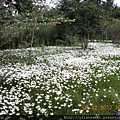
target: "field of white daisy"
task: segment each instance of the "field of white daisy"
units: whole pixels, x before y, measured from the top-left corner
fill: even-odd
[[[79,47],[47,47],[43,46],[42,48],[13,49],[9,50],[0,51],[0,111],[0,115],[93,115],[97,114],[104,115],[112,115],[114,110],[120,109],[120,47],[112,44],[113,43],[90,43],[88,48],[85,52]]]

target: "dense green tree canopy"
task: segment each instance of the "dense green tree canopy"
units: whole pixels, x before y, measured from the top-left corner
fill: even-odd
[[[68,45],[73,45],[77,40],[77,44],[80,41],[83,48],[84,49],[86,49],[88,44],[88,40],[93,40],[95,39],[100,40],[112,38],[108,34],[108,29],[114,19],[119,19],[120,17],[120,8],[114,5],[114,4],[113,0],[109,0],[105,1],[101,0],[60,0],[60,1],[56,8],[49,9],[45,4],[46,0],[1,0],[0,3],[0,33],[1,37],[0,38],[0,47],[3,48],[9,48],[15,46],[15,48],[18,48],[18,45],[22,47],[23,43],[28,44],[25,46],[29,47],[38,46],[42,44],[49,45],[56,45],[59,40],[59,44]]]
[[[112,19],[113,17],[113,9],[114,11],[113,1],[111,0],[105,2],[100,0],[82,0],[84,1],[76,0],[61,0],[61,1],[57,8],[59,9],[57,10],[61,12],[59,13],[66,16],[64,17],[67,17],[71,19],[75,19],[75,23],[72,23],[71,27],[69,24],[67,28],[69,28],[70,32],[71,32],[72,29],[75,36],[75,33],[79,36],[81,41],[82,41],[82,44],[86,43],[85,47],[87,44],[88,39],[96,39],[94,38],[102,36],[103,32],[105,29],[105,28]],[[63,24],[64,27],[61,28],[64,28],[60,31],[65,31],[66,25]],[[68,29],[66,29],[66,34],[69,34]]]

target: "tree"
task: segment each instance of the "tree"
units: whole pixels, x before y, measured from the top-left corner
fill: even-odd
[[[114,18],[116,19],[120,19],[120,7],[116,6],[115,7]]]
[[[66,24],[63,24],[63,27],[58,30],[63,29],[60,31],[64,31],[64,38],[62,39],[65,39],[66,35],[71,34],[75,35],[75,33],[79,36],[82,47],[85,50],[87,48],[88,44],[88,40],[93,39],[103,39],[105,35],[107,39],[107,36],[106,27],[110,24],[113,19],[114,15],[114,11],[115,7],[113,3],[115,1],[111,0],[104,1],[100,0],[64,0],[66,1],[62,0],[61,1],[58,7],[57,7],[60,13],[66,17],[70,18],[75,19],[75,23],[72,23],[71,26]]]
[[[13,13],[9,15],[10,18],[8,23],[8,19],[4,21],[4,24],[1,24],[1,28],[0,32],[1,36],[0,38],[1,42],[1,48],[13,48],[30,47],[39,46],[42,44],[49,45],[51,36],[52,36],[51,34],[55,25],[60,23],[62,22],[66,22],[71,20],[58,16],[57,12],[56,15],[57,16],[52,17],[54,13],[53,14],[51,9],[50,13],[45,5],[41,5],[37,6],[34,4],[33,5],[33,11],[25,12],[18,14],[13,14]],[[6,6],[5,3],[1,5],[3,6],[1,7],[5,7],[5,12],[6,12],[10,9],[10,5],[12,5],[13,7],[13,12],[16,8],[11,4],[9,2],[9,6]],[[55,45],[55,42],[52,44]],[[2,17],[4,18],[3,14]],[[50,15],[51,13],[51,17]],[[8,18],[8,15],[7,16]],[[3,19],[2,20],[3,22]]]
[[[3,3],[4,3],[9,6],[11,4],[15,7],[18,12],[18,13],[25,12],[29,12],[27,11],[32,12],[33,8],[33,4],[43,3],[42,2],[47,0],[1,0],[0,2]]]
[[[107,27],[107,32],[109,36],[108,36],[110,40],[112,40],[113,43],[119,43],[120,45],[120,33],[119,35],[120,31],[120,20],[115,20],[111,23],[112,24]]]
[[[65,27],[68,27],[70,31],[71,29],[74,35],[75,35],[75,33],[79,36],[81,43],[83,49],[86,49],[88,44],[88,38],[89,40],[91,35],[92,36],[95,32],[95,28],[96,30],[99,24],[100,15],[98,14],[100,13],[98,7],[99,7],[97,2],[97,4],[92,1],[92,2],[87,0],[87,1],[71,0],[72,1],[66,0],[67,1],[62,0],[59,6],[58,5],[58,9],[61,13],[62,14],[66,17],[70,18],[71,19],[75,19],[75,23],[72,23],[71,26],[65,24],[63,28],[64,30],[65,31],[65,28],[67,32],[67,34],[69,33],[67,28]],[[66,32],[63,32],[65,33],[66,33]],[[71,31],[70,32],[71,34]]]
[[[46,8],[42,3],[44,0],[25,0],[27,1],[21,0],[3,0],[2,2],[1,0],[0,9],[1,10],[0,17],[0,32],[1,36],[0,38],[1,48],[8,48],[12,47],[13,49],[13,44],[11,47],[11,43],[17,43],[15,46],[16,49],[19,46],[17,45],[22,45],[23,41],[24,43],[28,43],[28,45],[32,47],[34,42],[34,37],[35,31],[37,31],[39,27],[37,27],[42,25],[40,24],[44,22],[43,17],[44,12],[43,12]],[[28,37],[30,39],[29,37],[31,37],[31,42],[27,41]],[[39,6],[34,3],[39,3],[37,2],[41,2],[41,3]],[[25,36],[26,40],[24,42],[23,39]],[[26,34],[26,35],[24,34],[25,32]],[[17,39],[17,42],[16,41]]]

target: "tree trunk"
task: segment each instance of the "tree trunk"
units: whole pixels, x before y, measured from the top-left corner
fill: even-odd
[[[88,46],[88,38],[87,37],[89,37],[89,34],[86,38],[86,35],[84,33],[84,39],[83,43],[84,41],[83,45],[84,44],[83,50],[86,50]]]
[[[87,38],[85,34],[83,36],[81,32],[81,46],[83,50],[86,50],[88,48],[88,44],[89,34],[88,32]]]
[[[34,35],[34,31],[33,29],[32,34],[31,45],[31,47],[33,47]]]
[[[82,49],[86,50],[88,47],[88,39],[84,38],[84,48]]]

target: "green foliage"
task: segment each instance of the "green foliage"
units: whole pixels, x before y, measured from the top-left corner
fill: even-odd
[[[65,18],[61,16],[57,16],[53,18],[47,15],[50,13],[47,11],[46,6],[39,6],[37,9],[37,6],[33,5],[33,8],[35,11],[31,11],[27,9],[27,6],[25,7],[24,5],[23,8],[26,10],[22,12],[19,11],[20,13],[21,14],[9,15],[10,19],[3,22],[5,23],[0,26],[0,35],[1,33],[0,42],[0,47],[1,49],[12,48],[21,48],[34,47],[38,47],[44,44],[48,46],[49,45],[55,45],[55,41],[56,40],[52,39],[55,33],[55,29],[53,28],[57,25],[55,24],[59,24],[62,22],[73,22],[75,21],[68,19],[70,18]],[[9,8],[10,10],[10,3],[8,3],[8,7],[6,8],[3,4],[0,6],[5,7],[4,12],[6,12]],[[22,4],[15,2],[17,3],[15,5],[17,5],[22,9],[22,6],[21,6],[24,2],[23,0]],[[31,2],[29,0],[27,2]],[[32,8],[30,8],[31,10],[32,10]],[[51,14],[53,13],[51,12],[50,12]],[[2,15],[1,15],[2,17],[4,16]],[[17,4],[21,4],[19,5]],[[14,4],[13,6],[14,8]],[[29,3],[28,4],[26,3],[28,5]]]
[[[43,0],[38,1],[26,0],[28,1],[19,0],[15,0],[15,2],[12,2],[8,0],[3,4],[0,4],[0,11],[1,9],[0,18],[0,47],[1,49],[12,48],[17,48],[36,47],[40,46],[43,44],[48,46],[49,45],[61,45],[59,44],[71,46],[72,45],[76,45],[80,42],[84,50],[85,49],[86,49],[88,45],[88,40],[99,39],[99,40],[104,39],[108,39],[107,30],[106,28],[110,25],[113,18],[119,18],[119,8],[116,8],[113,3],[112,0],[108,1],[85,0],[81,1],[75,0],[61,0],[57,7],[57,8],[52,9],[48,9],[48,7],[44,4]],[[40,2],[40,4],[36,6],[35,2]],[[58,41],[61,40],[61,42]]]
[[[114,43],[119,43],[120,45],[120,33],[119,35],[120,31],[120,20],[115,20],[112,24],[108,26],[107,30],[109,37],[112,41]]]
[[[56,46],[64,46],[65,44],[65,42],[63,40],[59,39],[57,39],[56,42]]]
[[[79,46],[79,38],[76,36],[68,36],[66,39],[66,45],[69,46]]]
[[[88,42],[88,40],[93,39],[100,39],[100,40],[105,38],[106,36],[106,28],[110,23],[111,19],[112,20],[115,9],[114,4],[113,6],[113,1],[99,1],[93,0],[95,1],[87,0],[80,1],[76,0],[65,0],[67,1],[61,0],[59,5],[58,6],[58,11],[63,15],[71,19],[75,19],[75,23],[67,24],[62,23],[62,27],[60,26],[59,26],[56,28],[58,32],[57,35],[57,39],[65,39],[63,40],[67,42],[67,36],[71,36],[72,34],[73,38],[75,35],[79,36],[79,40],[81,41],[81,45],[82,45],[84,49],[87,48]]]
[[[114,12],[114,16],[116,19],[120,19],[120,7],[116,7],[115,14]]]

